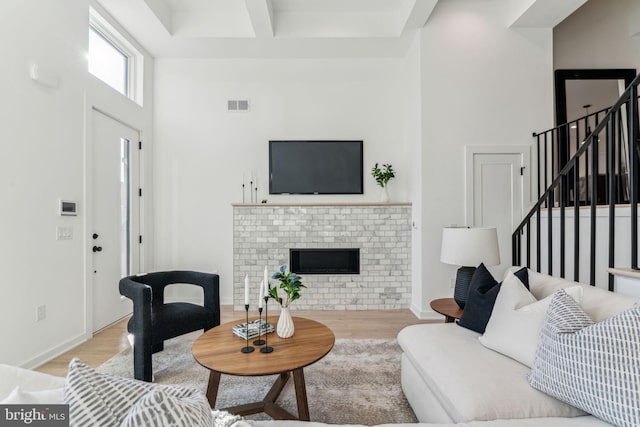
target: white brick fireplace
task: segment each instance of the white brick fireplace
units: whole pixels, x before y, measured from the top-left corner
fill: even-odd
[[[251,306],[256,304],[259,283],[262,278],[264,266],[268,267],[270,275],[282,265],[289,265],[289,249],[359,248],[360,274],[303,274],[303,283],[308,287],[303,290],[302,298],[294,303],[297,309],[332,309],[336,310],[391,309],[408,308],[411,296],[411,203],[369,203],[365,204],[233,204],[234,229],[233,234],[234,268],[234,309],[244,309],[244,275],[249,274],[251,286]]]

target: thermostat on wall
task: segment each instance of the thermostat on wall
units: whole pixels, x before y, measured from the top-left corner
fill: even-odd
[[[74,201],[64,200],[60,200],[59,213],[62,216],[77,216],[77,203]]]

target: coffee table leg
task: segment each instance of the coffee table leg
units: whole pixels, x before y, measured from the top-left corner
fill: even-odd
[[[305,381],[304,377],[303,368],[293,370],[293,376],[294,380],[297,403],[299,420],[306,421],[310,421],[310,417],[307,398],[306,391]]]
[[[214,409],[217,398],[218,390],[220,382],[221,373],[216,371],[211,370],[207,389],[206,396],[212,409]]]

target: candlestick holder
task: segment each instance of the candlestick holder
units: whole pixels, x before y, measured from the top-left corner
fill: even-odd
[[[256,185],[255,190],[255,202],[257,205],[258,201],[258,188]]]
[[[253,341],[253,344],[257,346],[261,346],[266,344],[266,341],[261,339],[262,323],[262,313],[263,309],[264,308],[260,307],[258,308],[259,314],[259,326],[258,330],[259,332],[259,336],[257,340]],[[268,331],[265,331],[265,337],[267,332]]]
[[[244,205],[245,201],[245,185],[243,181],[242,188],[242,202]]]
[[[265,346],[259,350],[262,353],[270,353],[274,351],[273,347],[268,346],[268,333],[269,332],[265,331]],[[265,323],[268,323],[268,301],[269,297],[265,296],[264,298],[265,302]]]
[[[245,330],[246,346],[242,347],[241,350],[242,353],[250,353],[254,351],[254,347],[250,347],[249,344],[248,338],[249,332],[248,315],[249,309],[249,304],[245,304],[246,318]]]
[[[251,180],[250,183],[249,187],[250,197],[250,203],[253,203],[253,190],[252,192],[253,186],[253,180]]]

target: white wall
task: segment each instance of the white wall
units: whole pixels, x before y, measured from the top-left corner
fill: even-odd
[[[3,200],[0,219],[5,228],[0,244],[0,337],[0,362],[31,367],[41,363],[91,336],[91,325],[86,321],[92,309],[86,305],[88,293],[85,260],[88,250],[85,222],[88,217],[85,188],[86,104],[84,99],[89,99],[116,115],[130,101],[107,91],[88,77],[86,60],[89,14],[89,0],[5,0],[0,7],[0,49],[4,56],[0,74],[0,114],[2,126],[0,165],[0,195]],[[49,88],[31,80],[28,73],[29,63],[36,61],[41,68],[56,75],[59,81],[58,88]],[[78,201],[78,217],[61,217],[56,213],[59,198]],[[73,228],[73,240],[56,241],[56,226],[69,226]],[[151,98],[146,98],[149,102],[144,114],[135,119],[141,128],[149,129]],[[36,309],[37,305],[46,305],[46,319],[36,323]]]
[[[404,59],[331,59],[263,60],[157,59],[155,74],[154,134],[155,202],[154,206],[156,237],[155,256],[156,269],[181,268],[220,272],[222,303],[230,304],[232,292],[232,203],[242,202],[241,183],[243,172],[246,182],[252,169],[258,177],[258,198],[274,202],[378,201],[380,194],[369,171],[374,162],[392,163],[398,175],[389,185],[393,201],[414,201],[418,173],[413,158],[419,144],[415,128],[406,130],[406,109],[416,107],[406,105],[407,82]],[[364,139],[365,195],[351,196],[277,196],[268,194],[268,143],[269,139]],[[226,111],[228,99],[250,99],[252,111],[244,113]]]
[[[421,44],[422,96],[422,258],[422,284],[423,314],[432,298],[451,296],[450,282],[455,276],[456,267],[439,262],[442,227],[454,224],[465,225],[464,184],[464,145],[531,144],[531,131],[549,126],[552,122],[552,37],[550,29],[507,29],[508,13],[498,0],[477,1],[473,0],[440,1],[422,32]]]
[[[554,69],[590,68],[634,68],[640,71],[640,3],[636,0],[590,0],[561,23],[554,28]]]

